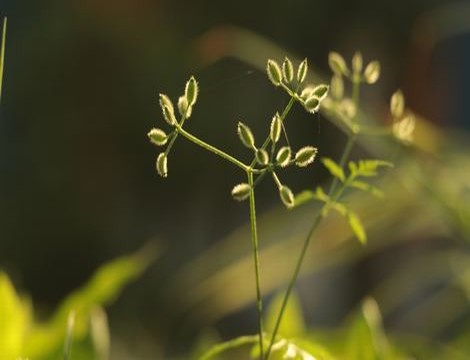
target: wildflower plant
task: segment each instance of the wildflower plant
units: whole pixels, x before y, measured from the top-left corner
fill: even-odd
[[[377,176],[380,169],[393,166],[390,162],[377,159],[351,160],[350,156],[357,137],[368,133],[358,117],[361,84],[374,84],[380,78],[380,63],[374,60],[364,67],[362,54],[356,51],[349,66],[340,54],[333,52],[329,56],[329,64],[333,74],[330,84],[307,84],[308,64],[306,59],[300,62],[296,68],[287,56],[281,64],[270,58],[266,64],[266,72],[270,82],[289,96],[289,101],[283,110],[272,115],[267,127],[267,134],[263,142],[259,142],[247,124],[239,120],[236,129],[241,143],[252,155],[252,162],[246,163],[211,145],[185,130],[184,124],[191,116],[198,98],[199,84],[193,76],[187,82],[183,94],[179,97],[176,107],[167,95],[160,94],[159,100],[164,120],[170,129],[168,133],[155,127],[147,135],[154,145],[167,148],[157,156],[156,167],[158,174],[163,177],[168,177],[168,158],[177,138],[181,136],[238,167],[244,174],[246,180],[235,185],[230,192],[236,201],[248,201],[249,205],[254,272],[256,287],[256,303],[258,322],[258,334],[254,336],[244,336],[216,346],[203,355],[201,359],[211,359],[232,348],[248,344],[254,344],[253,357],[268,360],[271,355],[285,359],[313,359],[313,356],[290,340],[284,339],[277,334],[294,286],[296,282],[310,242],[323,219],[333,210],[344,216],[360,243],[365,244],[367,237],[359,216],[350,208],[344,198],[346,190],[364,191],[379,197],[383,196],[381,190],[368,181]],[[263,307],[261,289],[261,274],[256,216],[255,189],[267,175],[272,178],[281,201],[287,209],[291,209],[308,201],[315,200],[321,203],[320,210],[313,215],[311,227],[307,234],[285,293],[271,334],[265,334],[263,327]],[[293,151],[289,144],[286,127],[287,117],[296,102],[309,113],[316,114],[322,108],[329,114],[339,119],[346,130],[348,139],[339,162],[327,157],[322,157],[321,162],[331,175],[333,179],[328,189],[318,186],[313,190],[306,190],[295,196],[292,190],[281,180],[280,175],[287,167],[295,166],[303,168],[312,164],[318,155],[318,148],[309,144]],[[394,125],[384,133],[394,135],[406,142],[411,141],[414,121],[411,112],[405,111],[403,94],[399,91],[391,97],[391,111]],[[352,90],[350,95],[345,92],[345,81],[351,82]]]

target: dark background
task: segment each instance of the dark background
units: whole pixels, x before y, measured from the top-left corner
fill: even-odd
[[[132,328],[151,342],[180,336],[181,313],[161,295],[168,274],[248,220],[245,207],[231,200],[229,191],[234,184],[243,181],[236,169],[184,141],[178,141],[169,158],[169,177],[165,181],[158,177],[153,165],[158,151],[148,142],[146,134],[151,127],[164,127],[156,98],[161,91],[176,99],[182,91],[186,80],[192,73],[200,80],[201,92],[190,126],[195,133],[230,152],[247,158],[235,135],[235,121],[242,118],[263,138],[270,115],[286,98],[269,85],[264,74],[237,60],[224,58],[214,63],[203,62],[196,49],[200,37],[215,26],[232,25],[254,31],[301,57],[307,57],[314,71],[327,74],[328,51],[337,50],[349,58],[356,49],[361,49],[366,60],[378,59],[382,63],[383,75],[380,84],[364,96],[384,104],[395,88],[403,87],[411,108],[438,124],[468,126],[468,110],[463,107],[468,94],[470,53],[468,29],[459,33],[448,32],[454,23],[433,16],[434,9],[452,9],[454,2],[433,0],[385,1],[241,1],[231,2],[147,0],[17,1],[1,0],[0,14],[8,16],[8,33],[0,128],[0,266],[12,276],[17,287],[30,295],[40,313],[47,314],[68,292],[82,284],[99,264],[114,257],[137,250],[150,240],[157,240],[164,250],[163,255],[139,281],[131,286],[111,309],[111,324],[133,339]],[[316,121],[306,120],[293,137],[304,143],[317,133],[315,145],[333,154],[339,152],[343,141],[320,115]],[[260,189],[259,212],[279,205],[269,184]],[[311,178],[293,176],[290,182],[296,191],[311,183]],[[162,346],[179,347],[172,341],[162,340]],[[294,111],[294,116],[307,119],[301,111]],[[458,2],[459,6],[470,8],[470,2]],[[222,324],[222,332],[230,330],[230,324]],[[321,170],[313,170],[313,176],[322,177]],[[187,335],[189,339],[196,335],[193,328]]]

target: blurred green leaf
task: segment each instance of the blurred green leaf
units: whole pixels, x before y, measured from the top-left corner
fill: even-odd
[[[356,238],[363,244],[365,244],[367,240],[367,236],[363,225],[361,221],[357,215],[353,212],[349,210],[348,209],[347,216],[348,223]]]
[[[0,271],[0,359],[15,359],[23,355],[22,350],[25,339],[31,320],[31,310],[29,302],[23,300],[17,295],[15,290],[7,275]]]
[[[337,178],[343,182],[345,181],[345,175],[343,170],[335,161],[330,158],[325,157],[320,160],[330,173],[333,176]]]
[[[305,333],[306,327],[300,301],[296,293],[293,291],[285,309],[283,318],[279,327],[278,334],[285,338],[295,338]],[[281,308],[284,297],[284,292],[282,291],[274,297],[266,311],[265,324],[265,328],[266,332],[271,333],[274,329],[279,312]]]
[[[295,196],[294,204],[295,207],[300,206],[313,200],[314,198],[315,200],[315,195],[313,191],[308,190],[304,190]]]

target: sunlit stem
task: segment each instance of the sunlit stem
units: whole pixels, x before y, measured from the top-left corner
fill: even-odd
[[[252,240],[253,256],[255,272],[256,292],[256,304],[258,319],[259,344],[260,348],[260,359],[264,358],[263,330],[262,320],[263,316],[262,301],[260,281],[260,266],[259,253],[258,240],[257,227],[254,185],[253,178],[253,174],[251,171],[247,171],[248,183],[250,186],[250,194],[249,198],[250,214],[251,236]]]
[[[2,38],[0,54],[0,101],[1,103],[2,93],[3,76],[4,70],[4,63],[5,55],[6,41],[7,21],[7,17],[4,17],[3,22]]]
[[[268,360],[280,326],[286,308],[292,291],[294,287],[301,269],[304,259],[311,241],[324,216],[326,216],[327,212],[328,203],[324,203],[322,207],[315,216],[313,223],[305,239],[291,279],[287,287],[279,313],[271,337],[266,353],[265,359]],[[348,140],[341,156],[340,165],[343,169],[348,160],[354,144],[356,136],[356,134],[350,133],[348,136]],[[360,86],[360,79],[355,79],[353,82],[353,92],[352,97],[355,106],[357,110],[359,106]],[[328,196],[331,197],[338,186],[338,179],[335,177],[328,191]],[[338,196],[341,194],[342,189],[337,192]]]

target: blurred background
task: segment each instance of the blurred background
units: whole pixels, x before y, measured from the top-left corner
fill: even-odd
[[[469,201],[468,147],[470,75],[470,1],[429,0],[387,1],[300,1],[230,2],[147,0],[18,1],[1,0],[0,15],[9,17],[0,123],[0,268],[7,272],[19,290],[30,295],[39,316],[46,317],[67,293],[83,284],[100,264],[120,255],[134,252],[149,242],[156,242],[162,253],[140,279],[130,285],[108,310],[114,352],[125,358],[167,358],[188,352],[207,329],[215,329],[222,339],[256,331],[246,204],[232,201],[229,190],[244,179],[237,169],[179,138],[169,158],[169,177],[163,181],[155,172],[156,149],[145,136],[151,127],[165,127],[157,101],[159,91],[177,99],[192,73],[200,81],[201,93],[187,128],[209,142],[248,161],[249,156],[235,136],[235,122],[241,118],[263,139],[273,113],[284,107],[288,97],[270,85],[262,67],[269,56],[281,61],[284,55],[309,59],[311,79],[329,81],[328,52],[335,49],[349,59],[356,50],[361,50],[366,61],[380,60],[383,74],[377,86],[367,88],[363,95],[364,110],[379,122],[387,122],[388,98],[398,87],[403,89],[409,106],[424,120],[417,150],[412,151],[414,172],[423,170],[418,180],[397,189],[395,180],[388,184],[394,193],[383,203],[357,201],[371,217],[370,246],[362,248],[351,240],[338,248],[324,245],[327,239],[350,236],[333,224],[323,230],[297,289],[310,327],[337,327],[366,294],[375,294],[388,329],[427,336],[442,341],[469,328],[470,309],[464,290],[448,286],[455,283],[455,264],[445,256],[468,260],[468,218],[463,215]],[[259,190],[260,231],[267,301],[285,284],[294,256],[283,255],[283,241],[302,241],[314,206],[285,215],[273,186],[266,182]],[[296,108],[291,116],[299,124],[288,131],[297,144],[312,143],[326,156],[339,156],[346,137],[322,114],[313,117]],[[319,165],[283,176],[296,192],[325,180],[327,175]],[[461,310],[430,325],[430,316],[444,305]],[[396,149],[377,152],[400,161]],[[358,154],[375,155],[371,147],[358,147]],[[425,301],[439,292],[439,300]]]

